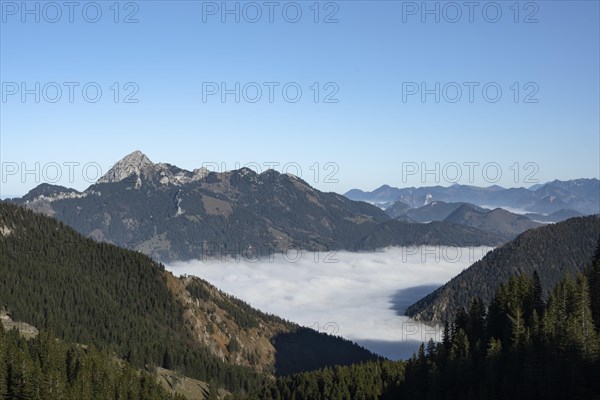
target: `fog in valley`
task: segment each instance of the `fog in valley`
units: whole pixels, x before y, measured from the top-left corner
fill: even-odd
[[[220,289],[245,301],[254,307],[317,330],[334,334],[353,340],[374,352],[392,359],[408,358],[423,341],[442,339],[440,329],[416,323],[403,315],[405,308],[449,280],[473,263],[483,257],[490,248],[476,247],[421,246],[390,248],[375,252],[326,252],[316,253],[291,250],[285,254],[274,254],[263,257],[204,260],[172,263],[166,267],[176,275],[194,275],[203,278]]]

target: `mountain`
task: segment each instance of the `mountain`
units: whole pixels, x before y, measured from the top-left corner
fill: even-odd
[[[159,163],[155,164],[144,154],[141,151],[137,150],[120,160],[103,176],[97,182],[98,184],[107,183],[116,183],[135,180],[135,187],[140,188],[143,182],[145,183],[150,182],[155,185],[172,185],[179,186],[183,184],[199,181],[208,175],[208,170],[204,168],[196,169],[193,171],[187,171],[166,163]]]
[[[135,176],[139,179],[141,179],[141,175],[146,172],[148,168],[155,167],[147,156],[137,149],[136,151],[128,155],[118,162],[103,176],[98,181],[98,183],[104,183],[119,182],[132,176]]]
[[[408,217],[417,222],[443,221],[458,208],[469,203],[448,203],[441,201],[431,201],[430,203],[419,208],[413,209],[407,212]],[[469,204],[470,207],[481,209],[481,208]]]
[[[466,185],[454,184],[448,187],[437,186],[414,188],[396,188],[385,185],[371,192],[365,192],[355,189],[348,191],[345,195],[350,199],[363,201],[375,204],[380,204],[388,202],[402,201],[413,208],[421,207],[428,204],[432,201],[443,201],[449,203],[457,203],[464,202],[487,208],[504,208],[510,210],[522,210],[528,212],[544,214],[550,214],[563,209],[572,210],[585,215],[600,213],[600,181],[596,179],[577,179],[568,181],[554,181],[543,184],[535,185],[529,188],[503,188],[499,186],[481,187]]]
[[[548,215],[541,214],[531,213],[524,214],[526,217],[533,221],[544,223],[560,222],[570,218],[579,217],[583,215],[577,211],[566,209],[562,209]]]
[[[473,246],[478,246],[484,243],[490,246],[496,246],[504,243],[505,238],[501,235],[494,233],[481,231],[477,229],[461,225],[438,221],[425,224],[421,223],[404,222],[396,219],[381,224],[377,230],[360,240],[354,250],[371,251],[380,248],[398,245],[403,246],[417,246],[421,245],[462,247]]]
[[[135,367],[156,366],[176,370],[188,376],[205,382],[212,381],[217,385],[233,392],[255,388],[275,374],[298,372],[338,364],[348,364],[379,358],[348,340],[313,331],[256,310],[245,303],[221,292],[199,278],[187,277],[176,278],[161,265],[142,254],[85,238],[63,223],[11,204],[0,202],[0,301],[15,319],[45,330],[51,330],[59,339],[84,345],[93,345],[126,361]]]
[[[62,194],[64,198],[65,197],[72,196],[76,196],[80,194],[79,192],[73,189],[68,188],[61,186],[44,183],[38,186],[32,190],[25,196],[22,198],[25,200],[31,200],[42,197],[42,196],[50,198],[56,197]]]
[[[353,201],[339,194],[319,192],[299,178],[271,170],[258,174],[247,168],[221,173],[209,172],[204,169],[187,171],[169,164],[151,162],[143,153],[136,151],[115,164],[98,182],[82,192],[66,192],[64,188],[45,189],[43,196],[38,187],[21,199],[12,199],[16,203],[64,222],[86,236],[141,252],[162,261],[198,259],[219,254],[245,254],[252,250],[254,258],[293,248],[308,250],[354,249],[368,237],[372,246],[381,247],[410,243],[410,236],[395,240],[389,237],[379,243],[374,241],[383,224],[392,219],[380,209],[367,203]],[[441,236],[434,238],[437,243],[449,236],[440,224],[436,230]],[[483,245],[498,244],[495,238],[478,242]],[[414,242],[420,242],[423,237],[417,237]]]
[[[563,181],[555,180],[546,184],[545,186],[557,189],[570,194],[570,198],[564,199],[569,205],[574,205],[572,208],[576,210],[588,208],[596,211],[600,203],[600,180],[596,179],[574,179],[576,180]]]
[[[453,223],[472,227],[484,231],[494,232],[507,237],[513,238],[527,230],[541,226],[542,224],[531,220],[526,216],[515,214],[500,208],[492,210],[488,210],[467,204],[463,204],[443,220],[446,222]]]
[[[363,201],[368,202],[374,204],[381,204],[393,202],[402,194],[401,190],[397,188],[394,188],[388,185],[383,185],[376,189],[371,192],[365,192],[361,190],[357,189],[353,189],[346,193],[345,196],[353,200],[359,201]]]
[[[390,205],[389,207],[385,208],[385,213],[391,217],[392,218],[398,218],[398,217],[406,215],[407,212],[412,209],[410,206],[405,203],[401,201],[397,201]]]
[[[500,208],[492,210],[487,209],[468,203],[448,203],[441,201],[432,201],[426,205],[418,208],[412,208],[400,201],[398,201],[384,211],[397,220],[402,220],[408,222],[413,222],[424,223],[434,221],[442,221],[454,224],[461,225],[496,234],[506,239],[510,239],[523,232],[528,229],[534,228],[543,225],[539,222],[535,222],[531,220],[526,216],[515,214]],[[554,218],[558,218],[561,216],[557,214]],[[575,216],[580,214],[573,212]]]
[[[394,220],[396,220],[401,222],[412,223],[417,223],[411,219],[405,214],[395,217]]]
[[[534,204],[526,209],[529,211],[534,211],[538,213],[546,214],[550,214],[560,210],[566,209],[570,209],[570,205],[561,199],[561,197],[557,195],[548,194],[539,199],[536,200]],[[539,191],[543,191],[543,193],[548,193],[546,186],[536,191],[536,195]],[[569,195],[563,192],[561,193],[565,196]],[[557,193],[553,189],[551,192]]]
[[[475,263],[444,285],[409,307],[405,314],[418,320],[440,322],[452,320],[459,309],[467,306],[473,297],[480,297],[486,304],[491,300],[495,289],[499,284],[508,282],[511,276],[524,273],[530,275],[537,270],[543,287],[549,290],[553,288],[565,273],[572,274],[588,267],[593,255],[600,236],[600,216],[588,216],[573,219],[529,230],[502,246],[491,251],[482,259]]]
[[[413,221],[421,223],[435,221],[443,221],[453,212],[462,205],[467,204],[472,207],[480,210],[484,209],[468,203],[448,203],[441,201],[430,201],[428,204],[418,208],[414,208],[406,210],[405,215]],[[389,214],[387,208],[385,211]]]

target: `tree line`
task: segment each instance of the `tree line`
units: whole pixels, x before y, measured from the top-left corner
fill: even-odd
[[[0,398],[10,400],[128,400],[185,400],[182,396],[168,394],[158,383],[155,376],[133,368],[127,364],[99,351],[92,346],[86,346],[71,344],[58,340],[45,331],[41,331],[37,337],[27,340],[21,336],[17,330],[6,331],[0,323]]]
[[[251,399],[336,400],[367,399],[455,400],[508,399],[594,399],[600,396],[600,241],[591,267],[574,276],[568,274],[546,295],[537,272],[514,275],[507,283],[498,285],[490,305],[477,298],[472,299],[469,306],[459,310],[454,321],[444,323],[442,342],[422,344],[412,358],[406,361],[377,361],[345,367],[328,368],[278,379],[252,394]]]

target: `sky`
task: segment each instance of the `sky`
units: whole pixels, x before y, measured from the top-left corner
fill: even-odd
[[[483,247],[414,246],[389,248],[375,252],[327,252],[317,253],[289,251],[283,254],[264,254],[240,257],[236,260],[199,260],[174,263],[165,267],[178,276],[183,274],[199,276],[224,291],[244,300],[254,307],[319,331],[342,336],[358,343],[372,351],[392,359],[402,359],[410,357],[418,348],[421,343],[430,339],[441,340],[441,327],[423,325],[404,316],[405,309],[483,257],[491,249]]]
[[[343,193],[352,188],[371,190],[383,184],[401,187],[457,183],[517,187],[558,179],[591,178],[600,176],[599,75],[599,1],[476,2],[328,1],[267,2],[145,1],[52,2],[0,0],[0,197],[23,194],[44,181],[83,190],[125,155],[139,148],[154,162],[167,162],[189,170],[207,165],[213,170],[229,170],[245,166],[261,171],[273,166],[277,171],[294,173],[321,190]]]

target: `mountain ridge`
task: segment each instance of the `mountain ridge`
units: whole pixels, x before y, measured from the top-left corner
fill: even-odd
[[[526,216],[515,214],[501,208],[496,208],[492,210],[487,210],[465,203],[457,208],[443,220],[447,222],[459,224],[485,231],[497,232],[511,238],[513,238],[527,230],[542,226],[542,224],[531,220]]]
[[[377,233],[390,218],[383,210],[364,202],[355,202],[338,193],[318,191],[299,177],[270,170],[258,174],[247,168],[219,173],[201,170],[187,171],[169,164],[154,164],[141,152],[134,152],[121,160],[99,181],[82,192],[64,193],[65,189],[57,186],[53,195],[48,187],[42,196],[39,186],[23,198],[10,201],[65,222],[86,236],[139,251],[163,262],[197,259],[235,252],[239,254],[256,249],[266,252],[284,252],[292,248],[309,251],[354,250],[369,237],[370,246],[380,247],[421,243],[423,235],[406,244],[407,237],[395,241],[392,236],[383,237]],[[505,237],[482,234],[479,241],[471,229],[447,225],[446,230],[453,232],[452,243],[460,243],[468,238],[469,244],[496,245],[504,241]],[[436,243],[447,244],[449,236],[441,224],[436,227]],[[377,243],[376,237],[382,237],[381,243]]]
[[[452,320],[460,308],[467,307],[472,298],[479,297],[486,303],[490,301],[496,286],[500,283],[506,283],[511,276],[524,273],[530,275],[536,270],[540,277],[542,285],[548,290],[552,289],[564,274],[574,274],[589,266],[595,251],[600,235],[600,216],[579,217],[529,230],[523,233],[513,240],[491,251],[480,260],[473,264],[447,283],[407,308],[406,315],[421,321],[442,322]]]
[[[348,198],[369,202],[373,204],[390,204],[396,201],[402,201],[414,208],[421,207],[431,200],[437,200],[451,203],[464,202],[471,203],[481,207],[492,208],[520,209],[526,212],[549,214],[563,209],[571,209],[585,215],[596,214],[600,212],[600,180],[593,178],[580,178],[566,181],[555,180],[541,184],[534,185],[529,188],[504,188],[497,185],[484,187],[456,184],[446,187],[438,185],[434,186],[401,188],[384,185],[370,192],[357,189],[352,189],[345,193]]]

